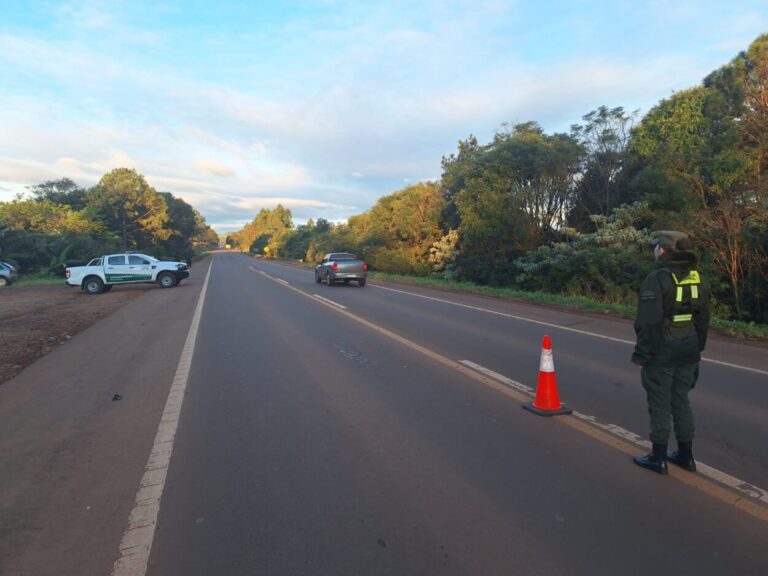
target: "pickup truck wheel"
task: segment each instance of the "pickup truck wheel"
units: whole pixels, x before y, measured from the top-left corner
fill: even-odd
[[[315,271],[315,282],[317,283],[321,283],[322,281],[317,271]]]
[[[171,288],[175,286],[177,282],[173,274],[165,272],[159,275],[157,281],[159,285],[163,288]]]
[[[0,277],[0,287],[4,287],[8,285],[8,280],[4,277]]]
[[[366,283],[366,279],[359,279],[358,281],[359,287],[364,287]]]
[[[329,286],[333,286],[333,280],[329,271],[326,276],[326,284]]]
[[[86,278],[83,284],[83,288],[87,294],[98,294],[104,291],[104,285],[101,279],[97,277],[90,277]]]

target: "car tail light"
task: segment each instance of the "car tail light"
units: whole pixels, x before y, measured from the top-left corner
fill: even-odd
[[[332,265],[332,269],[335,270],[339,269],[338,268],[338,263],[334,261]]]
[[[70,276],[70,271],[69,269],[65,269],[65,277],[68,279]]]
[[[363,269],[364,271],[368,271],[368,264],[364,262],[363,265]]]

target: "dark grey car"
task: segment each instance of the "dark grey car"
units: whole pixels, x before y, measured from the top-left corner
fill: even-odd
[[[315,281],[318,283],[325,282],[328,286],[332,286],[335,282],[340,281],[347,285],[350,281],[356,281],[361,288],[366,284],[368,266],[366,262],[349,253],[331,253],[325,255],[322,261],[315,269]]]
[[[9,263],[0,261],[0,287],[7,286],[18,280],[18,273],[15,267]]]

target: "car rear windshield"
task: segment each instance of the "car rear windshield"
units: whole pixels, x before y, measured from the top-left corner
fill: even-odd
[[[351,260],[356,259],[355,255],[347,253],[336,253],[338,254],[333,254],[331,257],[332,260]]]

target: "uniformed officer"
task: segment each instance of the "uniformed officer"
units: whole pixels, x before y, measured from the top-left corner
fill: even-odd
[[[686,234],[674,231],[661,231],[653,243],[656,266],[644,280],[639,291],[637,317],[634,326],[637,339],[632,362],[641,366],[641,381],[647,393],[648,411],[650,416],[652,451],[644,456],[636,456],[632,459],[637,465],[661,474],[668,474],[667,460],[691,472],[696,469],[692,451],[694,432],[694,420],[688,397],[698,378],[700,355],[706,343],[709,320],[709,283],[697,272],[698,258]],[[674,421],[674,429],[678,451],[667,453],[667,444],[671,430],[670,421]]]

